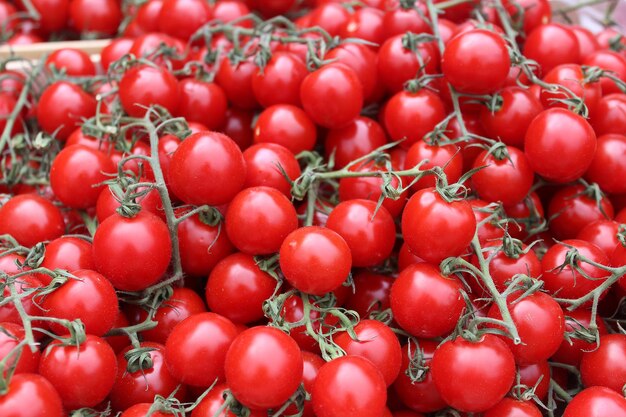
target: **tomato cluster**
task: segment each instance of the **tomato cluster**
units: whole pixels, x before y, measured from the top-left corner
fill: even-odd
[[[441,1],[368,0],[352,4],[323,0],[150,0],[138,3],[109,0],[0,0],[3,40],[14,46],[47,38],[116,35],[95,60],[80,49],[62,48],[16,72],[0,65],[0,416],[232,417],[237,416],[372,417],[466,416],[497,417],[626,417],[626,336],[622,301],[626,291],[626,39],[615,26],[597,33],[560,21],[577,7],[553,11],[547,0]]]

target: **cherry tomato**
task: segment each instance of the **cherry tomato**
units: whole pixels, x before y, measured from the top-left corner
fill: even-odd
[[[541,417],[542,413],[536,405],[530,401],[521,401],[513,398],[505,397],[498,404],[486,411],[483,415],[485,417],[509,417],[513,416],[520,417]]]
[[[309,16],[310,20],[309,25],[311,27],[318,26],[327,31],[330,36],[339,36],[340,32],[350,17],[349,11],[339,3],[326,2],[318,5],[317,7],[310,12]]]
[[[245,162],[241,151],[233,140],[222,134],[215,132],[199,132],[187,137],[175,151],[170,164],[170,183],[175,194],[185,202],[189,204],[201,205],[206,204],[214,206],[229,203],[243,187],[246,176]],[[211,182],[205,179],[211,177]]]
[[[596,153],[588,170],[585,176],[589,181],[597,183],[603,191],[609,193],[622,194],[626,193],[626,186],[623,181],[619,181],[626,173],[626,162],[620,156],[626,154],[626,135],[618,134],[609,134],[598,137]]]
[[[621,394],[624,384],[626,384],[626,367],[623,366],[626,355],[626,335],[620,334],[601,335],[597,348],[587,352],[583,352],[580,368],[583,383],[588,387],[595,386],[601,386],[609,388]]]
[[[579,98],[583,100],[588,109],[590,114],[595,114],[599,100],[602,96],[602,88],[600,82],[587,82],[582,66],[574,64],[563,64],[553,68],[544,78],[545,83],[558,84],[567,88],[575,94]],[[569,99],[570,95],[563,91],[553,92],[543,89],[540,96],[541,101],[544,107],[555,107],[568,108],[568,103],[559,100]]]
[[[425,33],[432,33],[432,29],[425,19],[424,16],[425,8],[423,4],[416,4],[417,8],[410,8],[406,9],[402,7],[392,7],[387,9],[383,17],[383,28],[386,40],[396,35],[403,34],[410,32],[418,34]]]
[[[27,417],[64,417],[65,415],[60,396],[51,383],[41,375],[31,373],[14,375],[8,384],[7,392],[0,396],[0,414],[4,416]]]
[[[243,156],[246,163],[246,180],[244,186],[246,188],[257,186],[265,186],[274,188],[280,191],[287,197],[291,197],[291,185],[284,176],[283,171],[294,182],[301,174],[299,163],[292,152],[282,145],[271,143],[261,143],[252,146],[243,152]]]
[[[82,119],[87,119],[95,115],[96,109],[96,102],[95,98],[84,91],[76,85],[63,81],[58,81],[44,89],[37,107],[37,121],[43,130],[50,135],[54,134],[56,138],[62,141],[66,140],[75,129]]]
[[[563,25],[555,23],[549,23],[538,26],[528,34],[523,50],[524,56],[535,61],[539,64],[543,74],[547,74],[555,67],[562,64],[578,64],[581,60],[579,53],[579,44],[576,36],[571,29]]]
[[[253,92],[252,85],[252,80],[257,71],[257,66],[253,63],[251,59],[242,61],[236,65],[232,63],[229,59],[224,59],[221,63],[218,71],[216,75],[216,81],[224,91],[229,101],[236,107],[245,110],[252,110],[258,107],[259,105]]]
[[[24,296],[20,299],[26,313],[31,316],[40,316],[44,314],[36,298],[33,300],[36,294],[33,290],[43,286],[43,283],[33,274],[27,274],[15,279],[15,287],[17,294],[23,294],[25,291],[30,293]],[[8,322],[23,325],[23,321],[13,303],[0,306],[0,322]],[[0,285],[4,286],[3,293],[3,297],[7,297],[11,294],[10,289],[6,284],[6,279],[0,279]],[[4,266],[1,270],[9,275],[14,275],[22,271],[16,270],[16,265],[12,265],[13,272]],[[3,263],[8,261],[11,257],[6,255],[1,258]],[[19,257],[20,262],[24,262],[24,257]],[[40,326],[46,326],[42,322]]]
[[[296,229],[286,237],[280,248],[280,267],[287,281],[298,290],[315,295],[322,295],[339,287],[348,277],[352,264],[352,257],[349,245],[339,234],[329,229],[316,226],[310,226]]]
[[[39,242],[56,239],[64,233],[65,226],[63,217],[59,209],[48,200],[35,194],[25,194],[13,197],[0,208],[0,234],[9,234],[19,242],[23,246],[30,247]]]
[[[121,58],[125,55],[129,53],[134,41],[133,39],[127,38],[118,38],[111,41],[111,43],[103,48],[100,54],[100,61],[104,71],[108,71],[111,64]],[[154,1],[146,3],[147,5],[155,2]]]
[[[3,370],[2,376],[6,377],[7,370],[14,369],[12,374],[37,373],[41,354],[36,346],[34,353],[28,345],[23,345],[19,352],[19,357],[17,356],[18,352],[14,350],[17,346],[25,337],[25,332],[23,327],[15,323],[8,322],[0,323],[0,360],[4,360],[11,355],[9,359],[5,362],[5,366]]]
[[[351,68],[355,72],[361,83],[365,101],[369,102],[378,98],[377,96],[382,89],[380,84],[376,66],[377,55],[370,47],[357,43],[342,43],[328,52],[325,57],[326,60],[335,60],[335,62],[343,64]]]
[[[384,411],[387,395],[384,378],[377,368],[367,359],[357,356],[346,356],[331,361],[321,367],[312,390],[312,402],[315,413],[318,417],[380,417]]]
[[[214,130],[222,127],[226,119],[226,115],[228,104],[226,96],[221,87],[214,83],[206,82],[192,78],[185,78],[178,83],[178,97],[179,101],[175,114],[182,117],[191,122],[198,122],[203,124],[210,130]]]
[[[235,414],[227,409],[218,414],[218,411],[224,403],[224,393],[228,388],[228,386],[224,384],[218,384],[212,388],[209,392],[198,404],[191,413],[191,417],[236,417]]]
[[[612,255],[619,242],[618,236],[620,225],[617,221],[609,220],[599,220],[585,226],[577,235],[575,239],[583,240],[593,244],[600,248],[609,258]]]
[[[63,48],[53,51],[46,59],[46,67],[51,68],[52,65],[57,71],[64,70],[66,75],[71,76],[94,76],[96,73],[96,69],[88,54],[82,50],[71,48]]]
[[[151,417],[171,417],[172,414],[160,411],[150,411],[153,406],[153,403],[140,403],[132,406],[126,409],[119,417],[147,417],[148,415]]]
[[[257,120],[254,130],[254,143],[275,143],[283,146],[290,150],[294,155],[306,150],[312,150],[316,142],[317,133],[315,125],[309,116],[301,108],[290,105],[276,105],[268,108],[261,112]]]
[[[70,18],[74,28],[80,32],[84,33],[89,32],[109,36],[114,36],[122,20],[122,14],[118,2],[114,0],[72,0],[70,4]]]
[[[225,134],[236,142],[240,149],[244,150],[252,144],[254,135],[253,128],[253,123],[254,113],[250,111],[235,109],[237,108],[228,108],[226,115],[225,125],[219,131]]]
[[[120,99],[123,109],[132,117],[143,117],[147,111],[146,108],[153,105],[158,105],[163,107],[171,113],[175,113],[179,103],[178,81],[169,71],[163,68],[144,65],[140,65],[132,68],[124,73],[119,83]]]
[[[67,25],[69,20],[70,6],[70,0],[32,0],[31,3],[35,9],[39,12],[40,18],[38,21],[39,26],[44,33],[50,33],[58,31],[65,28]]]
[[[523,24],[523,29],[526,34],[530,33],[536,27],[550,22],[552,16],[550,3],[546,0],[505,0],[504,3],[507,11],[516,23],[521,20]]]
[[[275,328],[267,327],[254,327],[243,332],[236,337],[226,355],[225,365],[226,381],[234,396],[243,404],[254,409],[265,409],[278,407],[288,400],[295,391],[302,380],[303,370],[303,364],[301,352],[296,342],[286,334]]]
[[[407,153],[404,168],[409,169],[413,168],[422,162],[421,169],[424,170],[431,169],[435,167],[441,167],[449,183],[455,183],[460,179],[463,169],[463,158],[457,146],[453,145],[429,145],[423,140],[418,140],[409,149]],[[435,186],[437,178],[433,175],[426,175],[411,186],[411,190],[418,190]],[[429,161],[424,163],[425,159]]]
[[[283,104],[300,105],[300,86],[308,73],[306,66],[299,57],[289,52],[275,52],[264,68],[259,68],[252,79],[252,89],[257,100],[263,107],[268,107],[279,104]]]
[[[366,271],[359,271],[354,274],[353,279],[355,288],[354,292],[350,294],[346,303],[346,308],[356,311],[362,319],[369,316],[369,313],[376,311],[382,311],[390,307],[389,295],[393,281],[393,277],[373,273]]]
[[[570,338],[570,340],[564,339],[558,351],[551,358],[558,362],[567,364],[578,367],[583,356],[584,352],[590,352],[596,349],[596,343],[588,342],[579,338]],[[567,311],[566,314],[565,328],[566,332],[573,332],[577,330],[584,330],[589,327],[591,318],[591,310],[579,309],[574,311]],[[599,317],[596,321],[599,335],[605,335],[607,331],[606,325]]]
[[[96,204],[96,216],[99,222],[101,223],[109,217],[117,213],[117,210],[121,207],[121,203],[117,199],[109,187],[105,187],[99,194]],[[142,196],[136,198],[135,201],[140,205],[142,210],[146,211],[165,219],[163,205],[160,195],[156,189],[146,190],[143,186],[135,190],[138,192],[148,192]]]
[[[95,234],[93,244],[93,252],[96,269],[110,280],[115,288],[126,291],[137,291],[142,290],[156,283],[166,271],[171,259],[171,245],[168,228],[163,221],[151,213],[142,211],[132,218],[126,218],[116,214],[109,217],[99,226]]]
[[[622,395],[614,392],[614,391],[604,387],[590,387],[577,394],[567,406],[564,411],[563,417],[603,417],[605,416],[626,417],[626,401]]]
[[[366,155],[387,143],[387,139],[384,131],[380,125],[375,121],[366,117],[360,116],[345,126],[329,130],[326,138],[325,147],[325,153],[328,160],[332,154],[335,162],[335,168],[339,169],[344,167],[354,160]]]
[[[600,136],[608,134],[623,134],[626,130],[626,99],[623,94],[611,94],[602,98],[597,105],[596,114],[592,115],[591,122],[594,129],[597,135]]]
[[[520,378],[520,383],[530,388],[535,388],[535,394],[539,399],[544,400],[547,396],[549,389],[551,374],[551,369],[549,364],[546,360],[535,364],[521,365],[518,366],[518,371]]]
[[[444,342],[435,351],[431,364],[431,370],[436,387],[447,404],[461,411],[474,412],[485,411],[499,403],[513,384],[515,377],[515,364],[513,355],[505,343],[495,335],[487,334],[474,342],[458,338]]]
[[[159,31],[180,39],[185,40],[189,39],[197,30],[211,19],[211,9],[208,3],[201,0],[164,0],[158,18],[158,27]]]
[[[584,66],[598,67],[606,71],[612,71],[612,75],[624,82],[626,82],[626,57],[616,52],[604,50],[591,53],[584,57],[583,64]],[[616,82],[608,78],[604,77],[600,79],[602,94],[607,95],[621,92]]]
[[[372,7],[364,7],[356,10],[349,17],[341,29],[339,35],[342,38],[357,38],[365,40],[375,44],[380,45],[385,39],[383,20],[384,13],[382,11]]]

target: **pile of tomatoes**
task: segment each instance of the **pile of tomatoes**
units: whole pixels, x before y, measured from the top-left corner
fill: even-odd
[[[626,39],[612,22],[610,4],[604,17],[608,27],[597,34],[565,22],[576,7],[554,11],[546,0],[364,0],[355,4],[321,0],[154,0],[121,6],[116,0],[0,0],[0,19],[12,44],[65,37],[117,35],[95,60],[80,49],[60,49],[15,71],[13,56],[0,66],[0,417],[178,417],[291,416],[320,417],[541,417],[626,417],[626,318],[621,301],[626,294],[626,131]]]

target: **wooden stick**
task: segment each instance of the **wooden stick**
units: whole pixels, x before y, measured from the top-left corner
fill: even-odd
[[[105,39],[101,40],[66,41],[38,43],[29,45],[22,45],[14,46],[6,45],[0,46],[0,59],[5,59],[12,56],[16,56],[28,60],[36,60],[40,59],[45,55],[63,48],[73,48],[81,50],[91,55],[98,55],[102,49],[110,43],[112,39]]]

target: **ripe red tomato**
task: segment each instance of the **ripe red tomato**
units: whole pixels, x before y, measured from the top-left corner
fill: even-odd
[[[78,31],[84,33],[95,33],[103,35],[111,36],[115,35],[122,20],[122,14],[118,2],[114,0],[72,0],[70,4],[70,18],[74,28]]]
[[[230,103],[239,109],[248,110],[256,109],[259,105],[253,92],[252,85],[252,80],[257,71],[257,67],[252,61],[252,59],[245,60],[235,65],[228,59],[224,59],[221,63],[218,71],[216,75],[216,81],[223,89]]]
[[[507,298],[508,308],[523,343],[515,345],[510,338],[505,336],[501,337],[507,344],[514,355],[517,363],[522,364],[532,364],[547,360],[557,351],[563,339],[565,324],[565,320],[563,311],[556,301],[546,294],[539,291],[520,299],[524,291],[519,290],[510,294]],[[493,304],[490,309],[488,314],[492,319],[503,320],[498,306]]]
[[[175,115],[183,117],[190,122],[198,122],[203,124],[210,130],[214,130],[223,126],[226,119],[226,114],[228,107],[226,95],[223,90],[219,85],[192,78],[185,78],[178,83],[178,105],[176,108]]]
[[[352,255],[352,262],[353,266],[363,267],[372,266],[379,264],[390,256],[396,240],[396,228],[393,218],[384,207],[377,208],[377,204],[373,201],[360,199],[361,200],[350,200],[340,203],[331,211],[326,224],[327,228],[336,232],[345,240],[349,247]]]
[[[542,400],[546,399],[549,390],[551,374],[551,367],[547,361],[543,361],[535,364],[523,365],[518,365],[518,372],[520,376],[520,383],[528,387],[535,387],[535,395]]]
[[[565,409],[563,417],[602,417],[607,416],[622,417],[626,417],[626,401],[622,395],[614,392],[614,391],[604,387],[590,387],[577,394]]]
[[[111,64],[121,58],[125,55],[129,53],[134,41],[133,39],[129,38],[118,38],[111,41],[112,42],[103,48],[100,54],[100,62],[104,70],[104,71],[108,71]],[[147,5],[154,3],[154,0],[152,1],[145,4]]]
[[[247,27],[252,27],[252,23],[251,20],[247,20],[239,19],[245,16],[250,15],[251,11],[245,3],[239,0],[223,0],[212,5],[211,16],[212,14],[212,19],[227,23],[237,20],[236,26]]]
[[[626,335],[620,334],[607,334],[601,336],[597,348],[583,353],[580,368],[582,380],[586,387],[597,386],[601,386],[609,388],[621,394],[624,384],[626,384],[626,367],[624,366],[626,357]]]
[[[120,99],[123,109],[132,117],[143,117],[146,112],[146,108],[153,105],[160,105],[173,114],[176,112],[179,102],[178,80],[167,70],[163,68],[144,65],[139,65],[132,68],[125,72],[119,83]]]
[[[421,163],[422,170],[431,169],[435,167],[441,167],[449,183],[456,183],[460,178],[463,171],[463,158],[456,145],[429,145],[425,140],[417,140],[408,150],[404,165],[404,169],[410,169]],[[411,186],[412,191],[436,186],[436,177],[433,175],[426,175]],[[424,163],[425,159],[429,161]]]
[[[318,417],[380,417],[384,410],[387,398],[386,388],[384,378],[377,368],[367,359],[357,356],[347,356],[330,361],[321,367],[312,390],[312,402],[315,413]]]
[[[398,375],[400,371],[402,354],[400,344],[397,337],[389,327],[379,321],[373,320],[363,320],[354,327],[354,331],[358,339],[354,340],[347,332],[343,332],[334,337],[334,342],[343,349],[347,355],[362,357],[372,362],[381,373],[387,386],[391,385]]]
[[[268,255],[279,251],[282,243],[288,235],[298,227],[298,220],[296,211],[292,203],[278,190],[268,187],[253,187],[245,189],[235,196],[229,205],[225,217],[226,231],[230,240],[236,248],[242,252],[254,255]],[[254,229],[256,233],[249,233]]]
[[[344,167],[354,160],[366,155],[387,143],[387,138],[383,129],[377,122],[367,117],[360,116],[345,126],[329,130],[325,143],[325,154],[328,159],[333,154],[336,170]]]
[[[96,204],[96,216],[100,224],[109,217],[117,213],[117,209],[122,206],[109,187],[105,187],[98,196]],[[137,192],[146,191],[148,192],[144,195],[135,199],[136,203],[140,205],[142,210],[149,212],[158,216],[163,219],[165,218],[162,200],[157,190],[153,189],[149,191],[142,187],[141,187],[136,190]]]
[[[592,115],[591,122],[594,129],[597,135],[600,136],[608,134],[623,134],[626,130],[626,98],[624,94],[611,94],[603,97],[599,102],[597,106],[596,114]]]
[[[116,214],[109,217],[99,226],[95,234],[93,244],[93,252],[96,269],[110,280],[115,288],[126,291],[140,291],[154,284],[162,277],[170,263],[171,255],[171,245],[168,228],[163,221],[151,213],[142,211],[132,218],[126,218]]]
[[[596,349],[596,343],[588,342],[578,338],[570,338],[569,341],[564,339],[558,351],[551,358],[558,362],[567,364],[578,367],[584,353],[592,351]],[[573,332],[577,330],[583,330],[589,328],[591,317],[591,310],[579,309],[574,311],[566,311],[566,317],[565,328],[566,332]],[[598,318],[596,321],[599,335],[604,335],[608,332],[606,326],[602,320]]]
[[[342,38],[356,38],[365,40],[373,43],[379,45],[384,41],[385,37],[383,22],[384,11],[371,7],[364,7],[356,10],[351,14],[341,29],[339,35]]]
[[[564,183],[573,181],[581,177],[590,166],[594,157],[596,149],[596,135],[587,121],[581,117],[567,110],[559,108],[545,110],[533,119],[528,128],[525,138],[525,151],[531,166],[536,173],[553,182]]]
[[[399,34],[404,34],[410,32],[418,34],[425,33],[432,33],[432,29],[424,17],[426,9],[424,4],[418,3],[415,8],[411,8],[405,9],[394,1],[388,3],[383,19],[383,27],[386,39]]]
[[[162,67],[166,67],[171,64],[174,69],[179,69],[184,65],[184,61],[163,56],[157,56],[156,53],[163,44],[175,51],[178,56],[183,56],[185,53],[185,45],[181,40],[177,39],[163,33],[147,33],[136,38],[129,52],[136,57],[141,57],[151,59],[158,65]]]
[[[325,60],[333,60],[338,63],[343,64],[353,69],[362,84],[364,98],[366,103],[380,98],[379,95],[382,91],[376,67],[377,56],[373,49],[363,44],[346,42],[339,45],[330,50],[325,56]]]
[[[446,114],[443,102],[437,95],[424,89],[414,93],[403,91],[396,94],[390,98],[386,105],[384,112],[384,124],[392,140],[396,140],[406,139],[399,145],[406,149],[410,148],[413,144],[423,139],[427,134],[433,130],[436,125],[444,119]]]
[[[435,351],[431,364],[431,370],[436,387],[447,404],[459,410],[469,412],[484,412],[501,401],[512,385],[515,378],[515,364],[513,355],[505,343],[496,336],[491,334],[486,334],[474,342],[458,338],[444,342]]]
[[[34,274],[28,274],[21,277],[15,282],[16,292],[22,294],[27,291],[32,292],[20,299],[22,304],[27,314],[31,316],[41,316],[43,313],[39,303],[34,301],[33,298],[36,294],[33,290],[44,285]],[[23,325],[23,322],[17,310],[13,304],[9,303],[0,307],[0,322],[8,322]],[[3,293],[3,297],[11,296],[9,287],[5,285],[5,279],[1,279],[0,284],[4,286]],[[6,255],[1,258],[3,264],[8,261],[18,259],[23,263],[24,257],[17,258]],[[14,275],[20,271],[16,270],[12,271],[6,267],[2,267],[1,270],[9,275]],[[45,327],[43,322],[38,325]],[[17,268],[14,264],[10,268]]]
[[[65,28],[67,26],[69,19],[70,0],[32,0],[31,3],[35,9],[39,12],[40,18],[37,23],[42,31],[47,34],[58,31]]]
[[[512,416],[521,417],[541,417],[542,414],[538,407],[531,401],[522,401],[508,397],[504,397],[498,404],[486,411],[483,415],[485,417],[508,417]]]
[[[282,171],[294,182],[301,174],[301,170],[298,162],[293,153],[287,148],[281,145],[273,143],[260,143],[250,147],[243,152],[243,156],[246,164],[246,180],[244,186],[246,188],[257,186],[265,186],[274,188],[280,191],[287,197],[291,198],[291,185],[284,176]]]
[[[126,409],[119,417],[147,417],[148,415],[151,417],[171,417],[172,414],[160,411],[156,411],[150,412],[151,408],[153,407],[153,403],[140,403],[132,406]]]
[[[590,166],[585,176],[589,181],[597,183],[603,191],[608,193],[621,194],[626,193],[626,186],[623,181],[618,180],[626,175],[626,163],[621,156],[626,154],[626,135],[620,134],[609,134],[598,137],[597,143],[597,150]]]
[[[462,200],[454,201],[449,203],[443,199],[435,189],[429,188],[418,191],[409,199],[402,216],[402,231],[406,242],[412,253],[428,262],[438,263],[448,257],[460,255],[469,245],[476,231],[476,221],[469,202]]]
[[[622,81],[626,83],[626,57],[614,51],[608,50],[603,50],[601,51],[594,52],[584,57],[583,65],[599,67],[604,70],[613,72],[613,75]],[[608,78],[604,77],[600,79],[602,94],[606,96],[607,95],[621,92],[616,82]]]
[[[316,127],[313,121],[301,108],[290,105],[275,105],[266,109],[259,114],[254,130],[254,143],[273,143],[281,145],[287,148],[295,155],[303,151],[312,150],[315,145],[317,137]]]
[[[234,141],[221,133],[207,131],[193,134],[183,141],[174,153],[170,166],[170,183],[175,194],[188,204],[201,205],[206,204],[214,206],[229,203],[243,187],[246,176],[245,162],[241,151]],[[205,179],[211,177],[211,182]]]
[[[0,414],[4,416],[27,417],[64,417],[65,415],[60,396],[52,384],[41,375],[31,373],[14,375],[8,384],[7,392],[0,396]]]
[[[390,303],[394,318],[403,329],[413,336],[424,338],[433,338],[447,335],[453,330],[463,311],[465,304],[460,292],[462,286],[458,279],[442,275],[437,267],[427,263],[410,265],[400,272],[391,289],[390,298]]]
[[[8,234],[15,238],[22,245],[28,247],[34,246],[38,242],[55,239],[59,237],[63,234],[65,227],[64,219],[59,209],[48,200],[35,194],[25,194],[13,197],[0,208],[0,234]]]
[[[599,100],[602,96],[602,88],[600,82],[588,82],[581,66],[576,64],[563,64],[553,68],[544,78],[544,82],[561,85],[569,89],[579,98],[583,100],[588,109],[590,114],[595,114]],[[543,89],[540,95],[541,103],[546,107],[555,107],[568,108],[568,104],[557,100],[570,99],[569,95],[563,91],[553,92]]]
[[[338,128],[346,125],[358,117],[364,102],[363,88],[356,73],[348,66],[341,64],[334,64],[324,66],[306,76],[301,84],[300,95],[303,108],[309,117],[319,125],[328,128]]]
[[[279,52],[274,53],[263,69],[259,68],[252,78],[252,89],[257,100],[263,107],[268,107],[279,104],[283,104],[300,105],[300,87],[304,79],[308,73],[305,63],[297,56],[289,52]]]
[[[238,332],[234,324],[226,318],[217,314],[208,312],[193,315],[176,325],[167,339],[165,350],[165,359],[168,369],[174,377],[189,385],[207,388],[216,380],[223,380],[225,376],[224,371],[224,363],[227,352]]]
[[[94,270],[94,264],[91,243],[86,240],[75,237],[65,236],[54,240],[46,245],[45,256],[41,264],[41,266],[51,270],[58,269],[67,270],[71,272],[82,269]]]
[[[54,341],[46,347],[39,366],[39,373],[51,382],[58,392],[66,409],[76,409],[84,407],[94,407],[103,401],[109,394],[115,381],[117,366],[115,353],[105,340],[97,336],[87,335],[85,341],[81,342],[80,346],[64,345],[59,341]],[[77,380],[83,381],[79,384],[75,384]]]
[[[459,92],[471,94],[489,94],[494,92],[504,85],[508,75],[511,64],[506,43],[501,36],[494,32],[482,29],[476,29],[455,36],[447,45],[441,61],[442,71],[448,82]],[[467,68],[472,68],[475,76],[467,77]]]
[[[248,407],[255,409],[265,409],[278,407],[288,400],[295,391],[302,380],[303,370],[303,363],[300,349],[294,340],[286,334],[275,328],[269,327],[255,327],[244,331],[236,337],[226,355],[225,365],[226,381],[236,399]]]
[[[47,57],[45,63],[48,68],[54,67],[57,71],[64,70],[67,76],[94,76],[96,73],[96,69],[88,54],[82,50],[71,48],[63,48],[54,51]]]
[[[565,187],[555,194],[550,201],[548,209],[548,218],[550,218],[550,224],[551,232],[559,239],[570,239],[575,238],[584,227],[598,220],[611,220],[614,216],[614,210],[610,200],[604,196],[598,203],[593,196],[586,194],[584,185],[574,185]]]
[[[252,256],[241,253],[235,253],[220,261],[210,273],[206,287],[205,297],[210,310],[227,318],[236,323],[241,323],[245,324],[254,322],[263,318],[263,302],[271,297],[276,287],[277,283],[271,276],[260,269]]]
[[[496,110],[492,112],[486,107],[482,107],[480,111],[480,121],[487,134],[490,137],[499,139],[507,145],[523,148],[524,144],[524,136],[531,122],[543,109],[541,103],[529,90],[523,89],[517,86],[503,88],[499,93],[501,99],[501,103]]]
[[[211,6],[202,0],[164,0],[158,18],[158,27],[159,31],[180,39],[185,40],[189,39],[197,30],[211,19]]]
[[[371,312],[384,310],[390,307],[389,295],[394,279],[389,276],[377,274],[366,271],[360,271],[353,274],[354,292],[351,292],[346,302],[346,308],[357,312],[361,318],[367,318]]]
[[[138,403],[153,402],[156,394],[167,398],[176,390],[175,398],[184,399],[187,391],[186,385],[181,385],[180,381],[171,375],[166,366],[164,356],[165,346],[151,342],[141,342],[140,347],[150,349],[148,354],[152,365],[142,369],[134,365],[132,369],[128,369],[128,362],[124,355],[133,347],[128,347],[117,355],[117,373],[116,380],[109,397],[113,410],[125,410]]]
[[[523,29],[526,34],[529,34],[536,27],[550,22],[552,16],[550,3],[546,0],[505,0],[504,3],[507,11],[516,22],[522,20],[523,22]]]
[[[5,366],[2,373],[2,377],[6,377],[7,370],[15,366],[14,370],[14,374],[33,373],[37,373],[40,359],[40,352],[37,347],[34,353],[28,345],[23,345],[19,353],[19,359],[16,351],[12,350],[25,338],[25,332],[23,327],[15,323],[9,322],[4,322],[0,324],[0,360],[5,360],[11,353],[11,358],[5,362]]]
[[[79,86],[63,81],[59,81],[50,85],[43,91],[36,109],[38,123],[45,132],[49,134],[54,134],[56,138],[62,141],[66,140],[80,122],[95,115],[96,109],[96,101],[94,97],[82,90]]]
[[[285,239],[280,248],[280,267],[287,281],[298,290],[315,295],[322,295],[339,287],[348,277],[352,264],[352,257],[350,248],[344,239],[337,233],[329,229],[316,226],[301,227],[289,234]]]
[[[579,44],[576,35],[567,26],[555,23],[548,23],[536,27],[533,31],[528,34],[523,50],[524,56],[537,62],[540,66],[543,74],[546,74],[555,67],[562,64],[578,64],[581,60],[579,53]]]
[[[328,32],[332,36],[338,36],[343,28],[345,22],[349,19],[350,15],[349,11],[339,3],[327,2],[319,4],[309,13],[309,27],[319,26]]]

